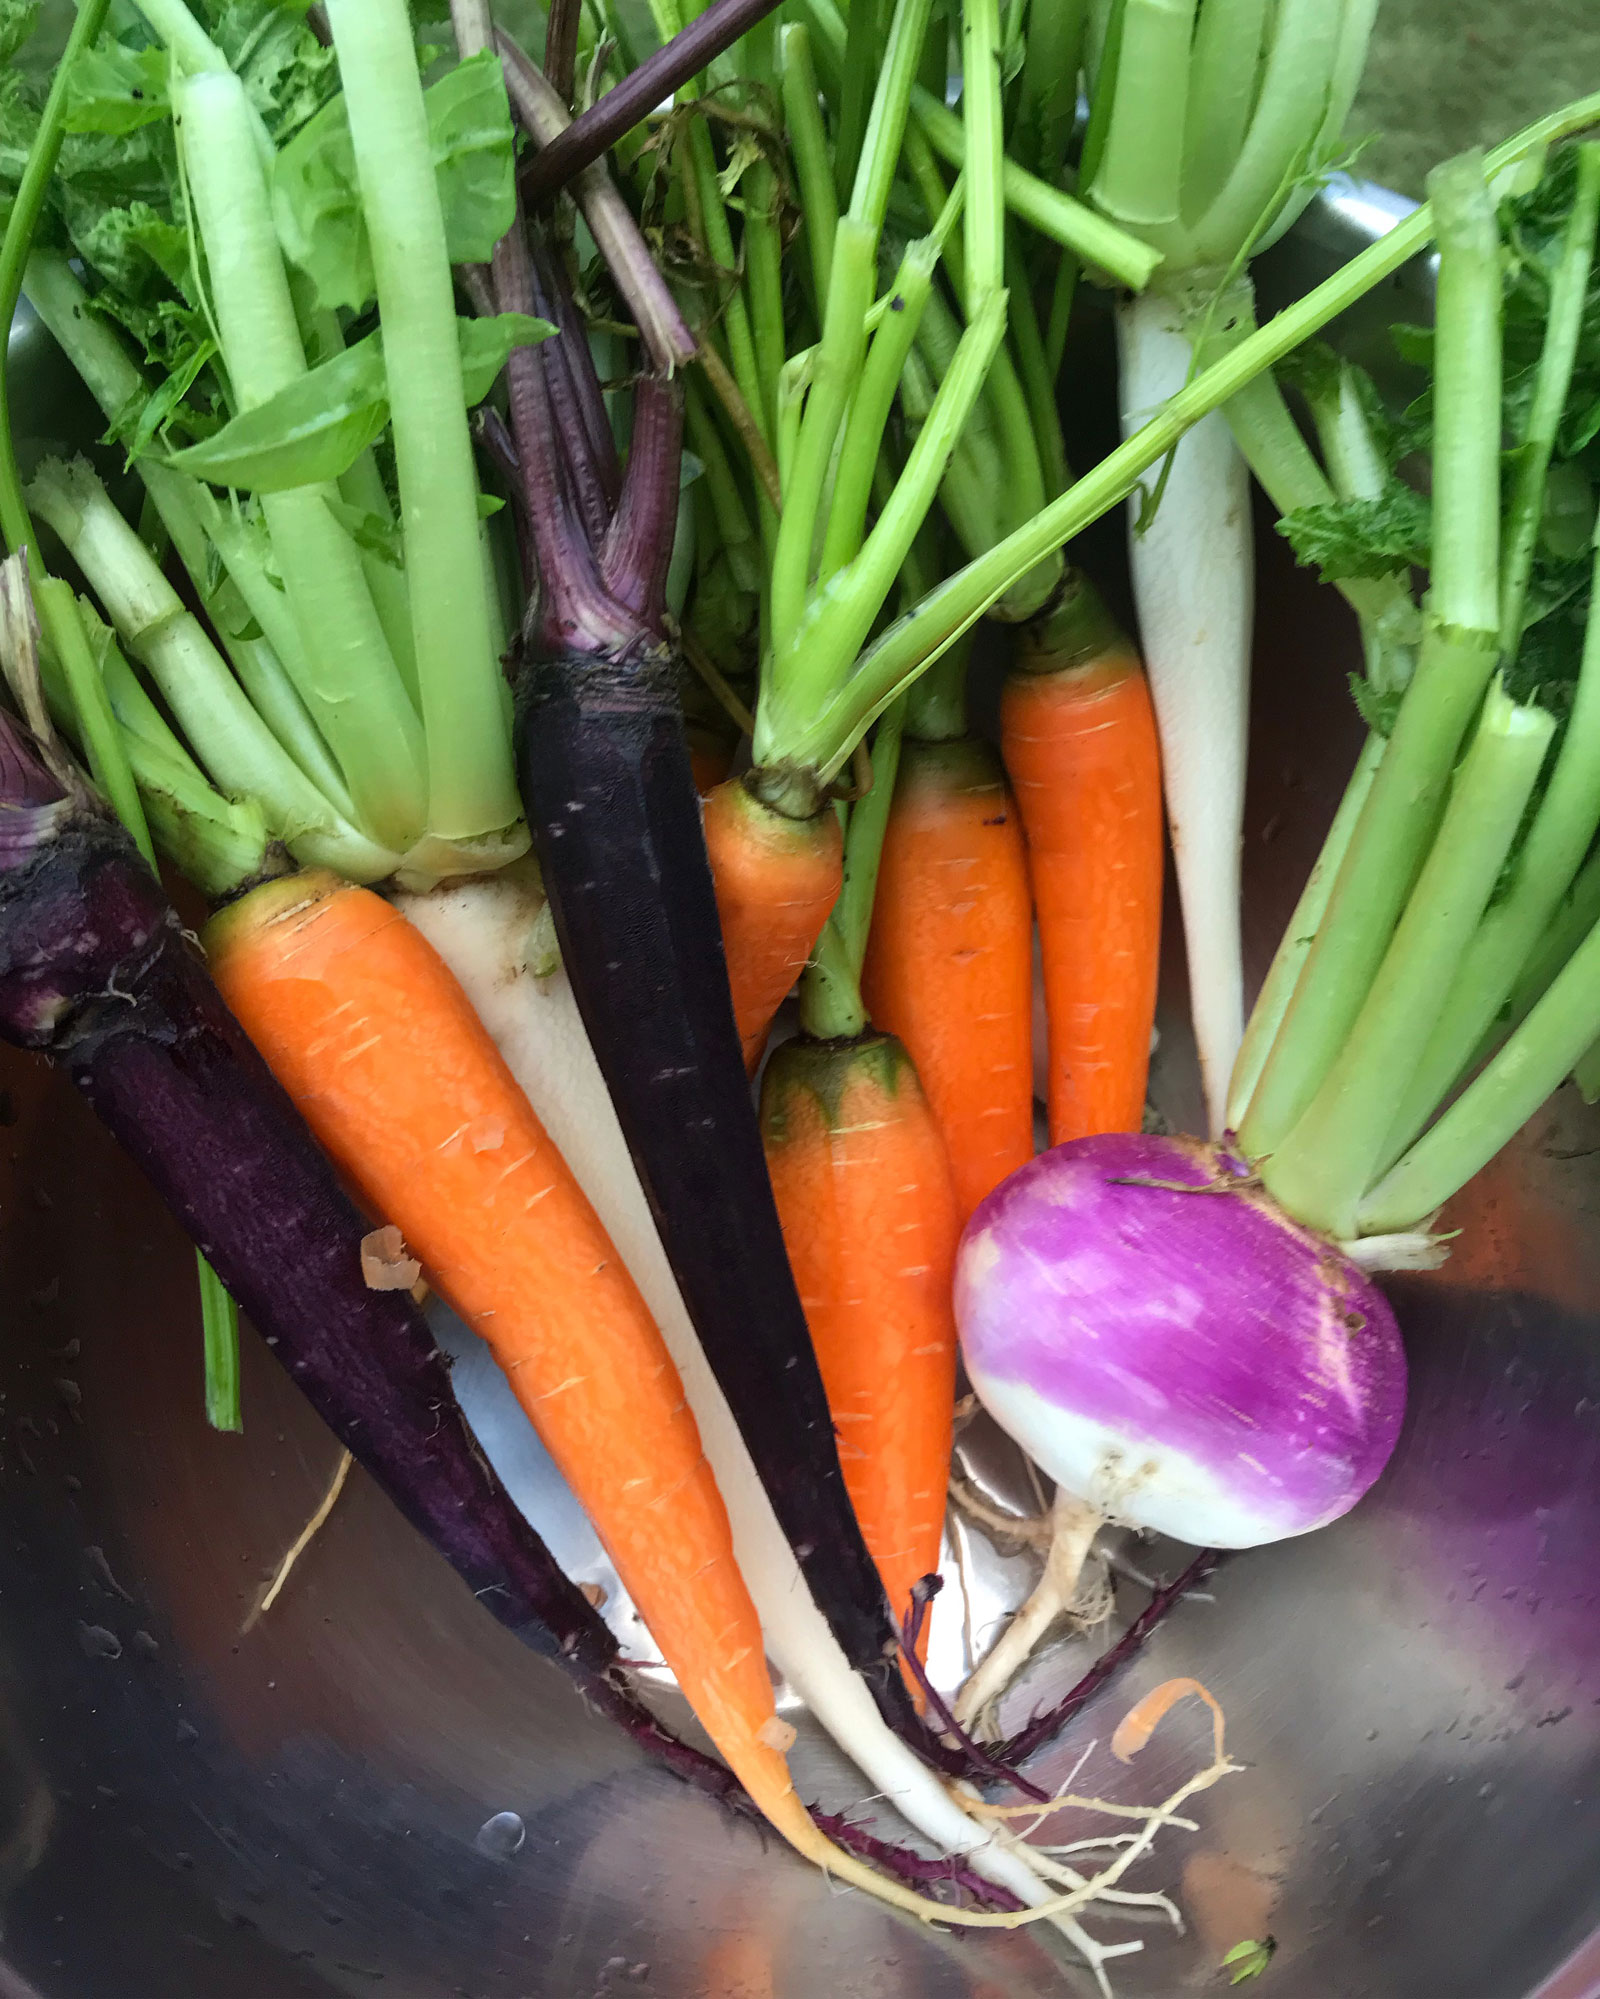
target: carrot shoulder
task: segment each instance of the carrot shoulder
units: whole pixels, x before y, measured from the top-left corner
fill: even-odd
[[[795,1040],[776,1049],[761,1091],[763,1136],[785,1238],[833,1414],[846,1486],[898,1620],[904,1621],[915,1582],[938,1567],[952,1435],[956,1358],[951,1282],[960,1218],[943,1141],[904,1048],[890,1036],[871,1034],[847,1044]]]
[[[1109,633],[1102,644],[1064,656],[1035,652],[1007,676],[1002,699],[1002,750],[1025,826],[1043,964],[1048,1031],[1049,1119],[1052,1144],[1098,1133],[1140,1129],[1143,1116],[1159,957],[1163,863],[1159,753],[1150,695],[1140,661],[1126,642]]]
[[[734,1558],[729,1524],[671,1359],[626,1267],[452,976],[423,936],[377,895],[316,874],[264,886],[214,920],[207,938],[214,976],[231,1008],[373,1213],[397,1225],[440,1293],[492,1349],[539,1434],[608,1548],[620,1575],[706,1730],[759,1805],[792,1837],[798,1805],[781,1750],[759,1624]]]
[[[874,1024],[902,1040],[945,1139],[962,1218],[1033,1153],[1032,912],[1025,844],[1016,806],[992,750],[969,737],[949,742],[905,742],[885,837],[862,985]]]
[[[748,1070],[753,1073],[759,1062],[774,1015],[808,961],[841,889],[842,839],[836,813],[829,807],[807,819],[788,818],[757,799],[739,779],[718,785],[705,799],[705,830],[736,1020]]]

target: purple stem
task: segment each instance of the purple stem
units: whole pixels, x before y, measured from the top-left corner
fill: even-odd
[[[536,312],[558,328],[556,337],[544,343],[541,356],[563,454],[562,460],[577,511],[594,549],[601,547],[620,496],[621,474],[613,435],[583,325],[564,279],[546,245],[534,234],[531,244],[533,291]]]
[[[976,1742],[961,1726],[928,1676],[917,1649],[930,1604],[943,1588],[943,1578],[931,1573],[913,1586],[910,1605],[903,1625],[901,1655],[905,1668],[915,1680],[938,1727],[957,1743],[970,1764],[971,1774],[1012,1787],[1043,1803],[1049,1796]]]
[[[547,22],[544,71],[553,89],[564,103],[570,103],[574,89],[580,15],[580,0],[550,0]]]
[[[552,649],[603,652],[623,649],[637,634],[636,626],[606,594],[591,545],[573,517],[565,497],[560,446],[542,357],[545,344],[513,348],[506,369],[511,425],[520,466],[520,484],[532,533],[542,591],[541,621],[543,642]],[[502,311],[534,312],[534,276],[519,218],[495,249],[493,266],[496,294]]]
[[[653,631],[660,631],[665,609],[665,587],[675,539],[682,456],[683,400],[681,386],[653,375],[641,378],[635,389],[633,436],[620,505],[601,551],[601,574],[607,590]]]
[[[695,358],[698,345],[621,194],[613,184],[604,161],[597,160],[577,174],[570,189],[620,293],[632,313],[653,366],[667,375]],[[572,125],[571,114],[548,80],[512,38],[500,30],[497,35],[510,101],[519,124],[541,146],[548,146]]]
[[[819,1828],[839,1846],[920,1890],[952,1883],[977,1902],[1010,1912],[1025,1906],[1009,1891],[983,1878],[954,1854],[930,1859],[890,1845],[845,1818],[813,1810],[812,1815]]]
[[[515,443],[504,421],[492,405],[484,404],[473,413],[472,428],[476,444],[509,486],[511,516],[518,554],[519,570],[525,596],[531,597],[537,587],[537,560],[527,509],[527,500],[520,477],[520,462]]]
[[[713,0],[706,10],[580,116],[527,164],[522,186],[529,202],[548,199],[689,81],[776,7],[778,0]]]
[[[1173,1582],[1158,1589],[1145,1609],[1056,1706],[1035,1718],[1002,1745],[999,1753],[1009,1762],[1023,1762],[1051,1739],[1080,1712],[1119,1669],[1137,1653],[1174,1606],[1213,1572],[1223,1557],[1218,1551],[1202,1550]]]

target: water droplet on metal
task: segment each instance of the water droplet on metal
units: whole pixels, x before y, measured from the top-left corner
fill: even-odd
[[[495,1858],[509,1858],[520,1849],[526,1839],[526,1829],[522,1818],[514,1812],[503,1811],[492,1815],[479,1829],[474,1842],[478,1850]]]

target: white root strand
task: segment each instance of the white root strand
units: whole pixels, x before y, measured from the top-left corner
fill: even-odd
[[[1039,1583],[959,1692],[952,1709],[956,1719],[965,1728],[973,1728],[998,1699],[1057,1620],[1071,1613],[1078,1597],[1084,1564],[1102,1521],[1100,1513],[1059,1489],[1049,1512],[1049,1542]]]
[[[1143,535],[1132,531],[1141,495],[1130,500],[1130,560],[1140,639],[1158,722],[1167,810],[1181,900],[1193,1021],[1211,1136],[1221,1136],[1230,1076],[1243,1034],[1240,874],[1254,586],[1249,474],[1220,410],[1190,429],[1176,450],[1159,508]],[[1118,309],[1123,435],[1127,436],[1188,380],[1193,356],[1178,303],[1152,290]]]

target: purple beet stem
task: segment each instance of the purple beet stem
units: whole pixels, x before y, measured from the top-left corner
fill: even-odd
[[[776,7],[778,0],[714,0],[701,14],[613,88],[527,162],[520,179],[529,201],[547,199],[608,149]]]
[[[1158,1589],[1145,1609],[1054,1708],[1034,1717],[1025,1727],[995,1750],[997,1758],[1008,1765],[1023,1762],[1049,1741],[1077,1715],[1122,1666],[1137,1653],[1174,1606],[1213,1572],[1223,1557],[1216,1551],[1202,1550],[1172,1583]]]
[[[93,1109],[151,1181],[324,1421],[501,1623],[539,1654],[560,1664],[591,1703],[686,1780],[731,1803],[739,1789],[723,1766],[670,1736],[621,1680],[614,1641],[599,1615],[559,1568],[481,1456],[455,1400],[446,1365],[408,1293],[369,1291],[361,1274],[360,1241],[369,1231],[293,1106],[224,1005],[170,905],[121,829],[93,811],[67,806],[12,721],[0,714],[0,1036],[61,1060]]]

